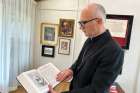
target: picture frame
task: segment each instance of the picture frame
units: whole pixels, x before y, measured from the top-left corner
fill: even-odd
[[[132,15],[119,15],[111,14],[107,14],[106,17],[106,24],[107,30],[108,28],[114,40],[116,40],[123,49],[129,49],[129,45],[130,41],[131,33],[133,21],[134,16]]]
[[[55,51],[55,47],[53,46],[42,45],[42,56],[49,57],[54,57]]]
[[[58,24],[44,23],[42,23],[41,26],[41,31],[40,40],[41,44],[45,45],[49,45],[53,46],[57,44],[58,35],[58,31],[59,27]]]
[[[69,39],[63,38],[59,38],[59,45],[58,54],[60,54],[69,55],[70,53],[70,46],[71,40]]]
[[[61,37],[73,37],[74,32],[74,28],[75,20],[73,19],[60,19],[59,24],[59,32],[58,36]]]

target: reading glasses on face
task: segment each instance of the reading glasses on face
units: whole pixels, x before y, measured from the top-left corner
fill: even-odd
[[[87,23],[94,20],[99,19],[97,18],[93,18],[93,19],[82,21],[80,21],[78,22],[81,27],[82,27]]]

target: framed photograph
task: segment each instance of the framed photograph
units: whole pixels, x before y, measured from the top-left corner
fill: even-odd
[[[50,57],[54,57],[55,47],[53,46],[42,45],[42,56]]]
[[[59,28],[59,36],[62,37],[73,37],[74,29],[74,25],[75,21],[72,19],[60,19]]]
[[[58,32],[58,25],[57,24],[43,23],[41,25],[41,36],[40,41],[41,39],[41,44],[46,45],[52,45],[53,46],[57,44]]]
[[[108,28],[113,38],[114,39],[118,42],[123,49],[129,49],[129,45],[130,41],[131,32],[133,21],[133,15],[121,15],[107,14],[106,19],[107,17],[106,22],[106,24],[107,30]]]
[[[70,39],[60,38],[59,41],[59,46],[58,53],[60,54],[69,55],[70,53],[70,46],[71,40]]]

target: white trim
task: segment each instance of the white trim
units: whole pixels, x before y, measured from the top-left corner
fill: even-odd
[[[34,0],[32,0],[33,4],[37,5],[37,2]]]

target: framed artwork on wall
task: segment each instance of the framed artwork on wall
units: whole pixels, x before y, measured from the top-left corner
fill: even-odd
[[[107,14],[106,19],[107,17],[106,22],[106,24],[107,30],[108,28],[114,40],[116,40],[120,45],[123,49],[129,49],[129,46],[131,33],[133,21],[133,15],[121,15]]]
[[[70,39],[60,38],[59,41],[59,46],[58,53],[60,54],[69,55],[70,53],[70,46],[71,40]]]
[[[55,47],[53,46],[42,45],[42,56],[49,57],[54,57],[55,49]]]
[[[59,36],[62,37],[73,37],[74,31],[74,26],[75,20],[71,19],[60,19],[59,26]]]
[[[41,44],[46,45],[52,45],[52,46],[57,44],[58,32],[58,25],[57,24],[43,23],[41,25],[41,35],[40,36]]]

